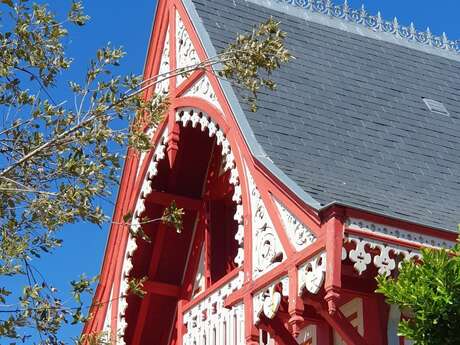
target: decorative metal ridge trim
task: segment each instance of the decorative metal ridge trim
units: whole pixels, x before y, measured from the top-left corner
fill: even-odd
[[[374,233],[390,237],[415,243],[416,244],[426,246],[435,247],[452,248],[455,244],[455,242],[450,241],[440,238],[422,234],[398,228],[396,228],[355,218],[348,218],[345,223],[346,228],[355,229],[370,233]]]
[[[321,14],[331,17],[358,24],[374,31],[388,33],[393,35],[397,38],[402,39],[420,44],[453,52],[460,53],[460,40],[448,40],[446,32],[439,36],[433,34],[428,27],[426,31],[417,31],[413,23],[408,26],[402,26],[396,17],[391,21],[383,20],[380,10],[376,15],[372,15],[367,12],[364,5],[359,9],[354,9],[350,7],[347,0],[341,5],[334,4],[331,0],[271,0],[277,3],[286,4],[302,8],[310,12]]]

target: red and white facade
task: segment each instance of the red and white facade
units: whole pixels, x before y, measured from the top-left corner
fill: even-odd
[[[396,327],[401,315],[395,307],[386,305],[383,297],[375,293],[377,273],[392,275],[402,260],[418,257],[421,246],[452,246],[456,240],[453,234],[336,205],[318,212],[305,203],[252,155],[218,79],[209,69],[163,80],[152,88],[148,97],[156,93],[169,94],[170,109],[164,122],[148,132],[152,134],[153,151],[140,155],[132,150],[128,152],[101,275],[91,319],[86,324],[85,333],[109,331],[115,344],[194,345],[227,345],[252,344],[370,345],[405,344],[396,337]],[[207,56],[199,36],[181,0],[159,0],[145,71],[145,79],[206,60]],[[142,217],[157,218],[173,200],[185,210],[183,231],[179,233],[166,225],[154,223],[140,225]],[[147,294],[143,299],[128,294],[128,279],[148,276],[145,286]],[[140,226],[151,239],[151,243],[134,238],[123,224],[123,215],[133,212],[132,231],[139,231]]]

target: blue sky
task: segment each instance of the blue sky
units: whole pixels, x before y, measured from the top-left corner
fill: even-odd
[[[110,41],[116,46],[122,45],[128,53],[119,70],[120,74],[134,73],[138,74],[142,73],[155,5],[155,0],[137,0],[133,1],[109,0],[87,0],[85,3],[86,11],[92,18],[88,25],[80,29],[72,31],[71,38],[68,43],[68,54],[75,59],[70,78],[76,78],[84,72],[87,62],[94,54],[97,48]],[[62,232],[65,246],[52,255],[45,256],[38,265],[47,279],[52,282],[63,291],[67,290],[69,281],[78,277],[80,273],[85,273],[89,276],[93,276],[99,273],[101,263],[108,234],[108,224],[101,229],[87,224],[79,224],[65,227]],[[365,3],[371,14],[380,9],[384,18],[391,19],[396,15],[401,24],[409,24],[412,20],[418,29],[425,29],[428,25],[433,32],[439,34],[445,31],[450,39],[460,39],[460,25],[458,25],[458,15],[460,8],[460,3],[455,0],[444,0],[437,5],[433,0],[369,0]],[[68,327],[63,334],[70,344],[70,337],[78,334],[81,329],[77,327]],[[70,1],[55,0],[51,2],[51,7],[61,11]],[[362,1],[350,0],[352,7],[361,7]],[[112,205],[104,205],[110,216],[112,212]],[[59,100],[60,90],[55,89],[53,93]],[[116,198],[116,187],[112,197]]]

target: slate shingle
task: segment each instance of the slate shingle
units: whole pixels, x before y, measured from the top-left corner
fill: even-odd
[[[248,31],[255,24],[272,16],[282,22],[282,29],[288,33],[287,46],[296,58],[274,75],[279,89],[274,93],[262,92],[258,100],[259,110],[255,113],[250,112],[235,89],[257,140],[275,164],[308,193],[324,205],[337,202],[425,225],[454,231],[460,221],[460,134],[460,62],[403,46],[355,34],[302,19],[242,0],[192,0],[216,50],[221,50],[239,33]],[[430,113],[422,101],[423,96],[445,103],[451,117]]]

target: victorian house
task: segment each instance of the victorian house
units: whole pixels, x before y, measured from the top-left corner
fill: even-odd
[[[239,89],[217,77],[212,68],[162,80],[151,93],[169,93],[171,106],[164,122],[151,131],[154,150],[143,155],[128,151],[95,302],[93,316],[84,327],[87,333],[109,330],[118,344],[141,345],[307,345],[382,345],[409,344],[396,336],[401,313],[375,292],[377,274],[395,275],[400,261],[419,257],[421,246],[450,247],[455,243],[460,214],[460,47],[444,34],[439,36],[367,13],[365,8],[355,9],[326,0],[158,0],[146,62],[145,80],[213,57],[239,34],[272,17],[281,22],[281,29],[287,33],[287,47],[296,59],[276,71],[277,91],[260,93],[257,112],[251,112]],[[158,218],[173,200],[185,212],[181,234],[162,223],[141,224],[142,217]],[[129,293],[129,278],[149,277],[143,286],[147,293],[143,299]],[[132,231],[122,224],[124,215],[133,211]],[[140,229],[152,238],[150,243],[133,236]]]

